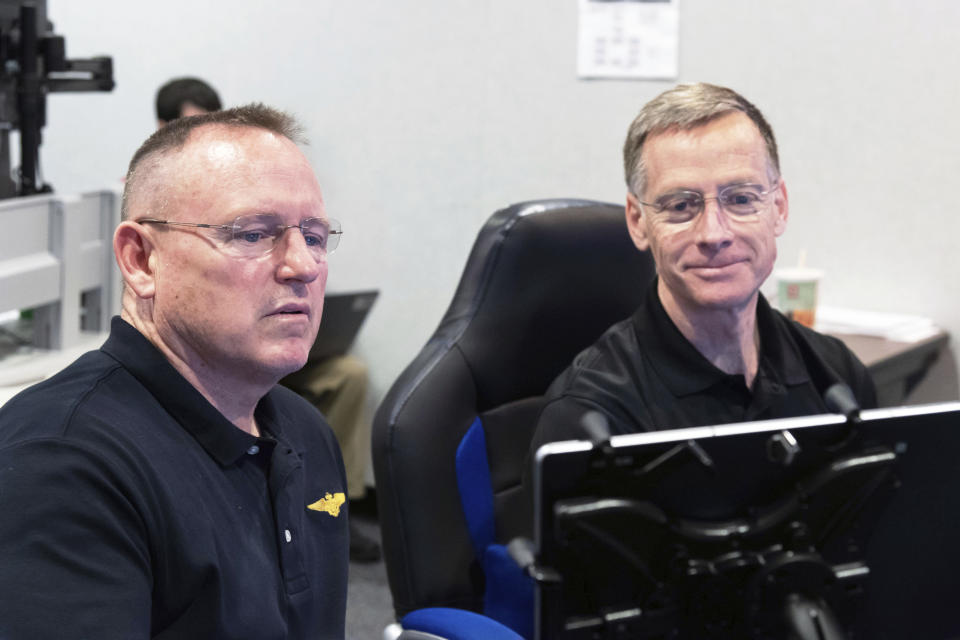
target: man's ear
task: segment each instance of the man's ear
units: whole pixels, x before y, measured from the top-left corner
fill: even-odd
[[[637,197],[628,191],[625,212],[627,225],[631,238],[636,246],[642,251],[648,250],[650,245],[645,222]]]
[[[776,216],[774,227],[775,236],[779,237],[786,229],[787,222],[789,215],[789,208],[787,190],[785,183],[782,179],[774,195],[774,213]]]
[[[114,234],[113,241],[114,253],[123,278],[126,284],[135,294],[138,298],[145,299],[153,298],[155,291],[155,272],[153,255],[155,248],[145,227],[137,223],[128,220],[120,223]]]

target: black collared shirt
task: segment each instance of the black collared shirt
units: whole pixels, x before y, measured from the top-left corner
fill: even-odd
[[[205,638],[230,639],[343,638],[348,564],[348,535],[344,469],[333,433],[313,406],[286,389],[276,386],[258,403],[255,418],[265,436],[259,439],[236,428],[190,385],[136,329],[115,317],[109,339],[100,350],[87,353],[56,376],[20,393],[0,410],[0,638],[11,640],[42,638]]]
[[[822,395],[834,382],[846,382],[864,409],[876,406],[874,385],[866,369],[840,340],[817,333],[790,320],[772,309],[761,294],[757,307],[757,325],[760,338],[760,361],[752,389],[746,386],[744,376],[726,374],[707,360],[678,330],[663,308],[653,283],[644,303],[632,317],[613,326],[595,343],[577,356],[572,365],[555,380],[546,394],[547,402],[541,413],[531,451],[546,442],[570,439],[589,439],[579,420],[591,408],[606,414],[613,434],[771,419],[828,412]]]

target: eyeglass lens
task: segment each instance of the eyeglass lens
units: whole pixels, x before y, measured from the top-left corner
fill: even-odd
[[[701,213],[704,208],[706,200],[715,199],[726,212],[735,216],[749,216],[757,213],[763,204],[766,197],[772,190],[764,190],[762,185],[746,184],[742,185],[732,185],[721,190],[716,197],[704,197],[701,193],[690,191],[681,191],[665,195],[657,200],[654,204],[657,210],[664,215],[666,221],[674,223],[685,222],[691,220]]]
[[[232,231],[231,236],[225,247],[233,253],[245,257],[262,255],[273,250],[287,230],[298,228],[302,234],[308,250],[315,259],[320,260],[335,249],[339,240],[340,226],[337,221],[318,218],[309,218],[294,226],[285,225],[280,216],[273,214],[258,214],[238,217],[231,225]]]

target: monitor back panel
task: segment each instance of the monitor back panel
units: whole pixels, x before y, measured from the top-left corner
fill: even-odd
[[[960,599],[960,403],[867,411],[854,427],[832,415],[616,436],[605,454],[584,442],[551,443],[538,452],[535,477],[537,558],[542,565],[559,569],[564,578],[562,601],[566,616],[589,616],[636,606],[653,612],[665,599],[681,609],[663,615],[688,620],[702,614],[726,619],[733,626],[710,628],[718,638],[743,633],[750,614],[742,609],[745,596],[755,606],[773,606],[766,595],[758,595],[756,580],[770,578],[768,565],[805,552],[840,572],[848,568],[859,573],[857,578],[833,583],[832,589],[848,590],[835,598],[846,630],[863,638],[960,637],[960,617],[953,612]],[[585,517],[570,517],[585,505],[597,507],[599,498],[627,498],[631,509],[614,505]],[[705,630],[690,628],[684,637],[700,637]],[[706,578],[698,581],[683,577],[698,572]]]

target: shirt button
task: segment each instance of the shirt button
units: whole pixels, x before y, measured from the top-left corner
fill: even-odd
[[[255,444],[248,448],[247,453],[249,455],[255,455],[259,453],[260,449],[258,445]]]
[[[288,544],[292,541],[292,535],[290,530],[285,528],[284,533],[285,539]]]

